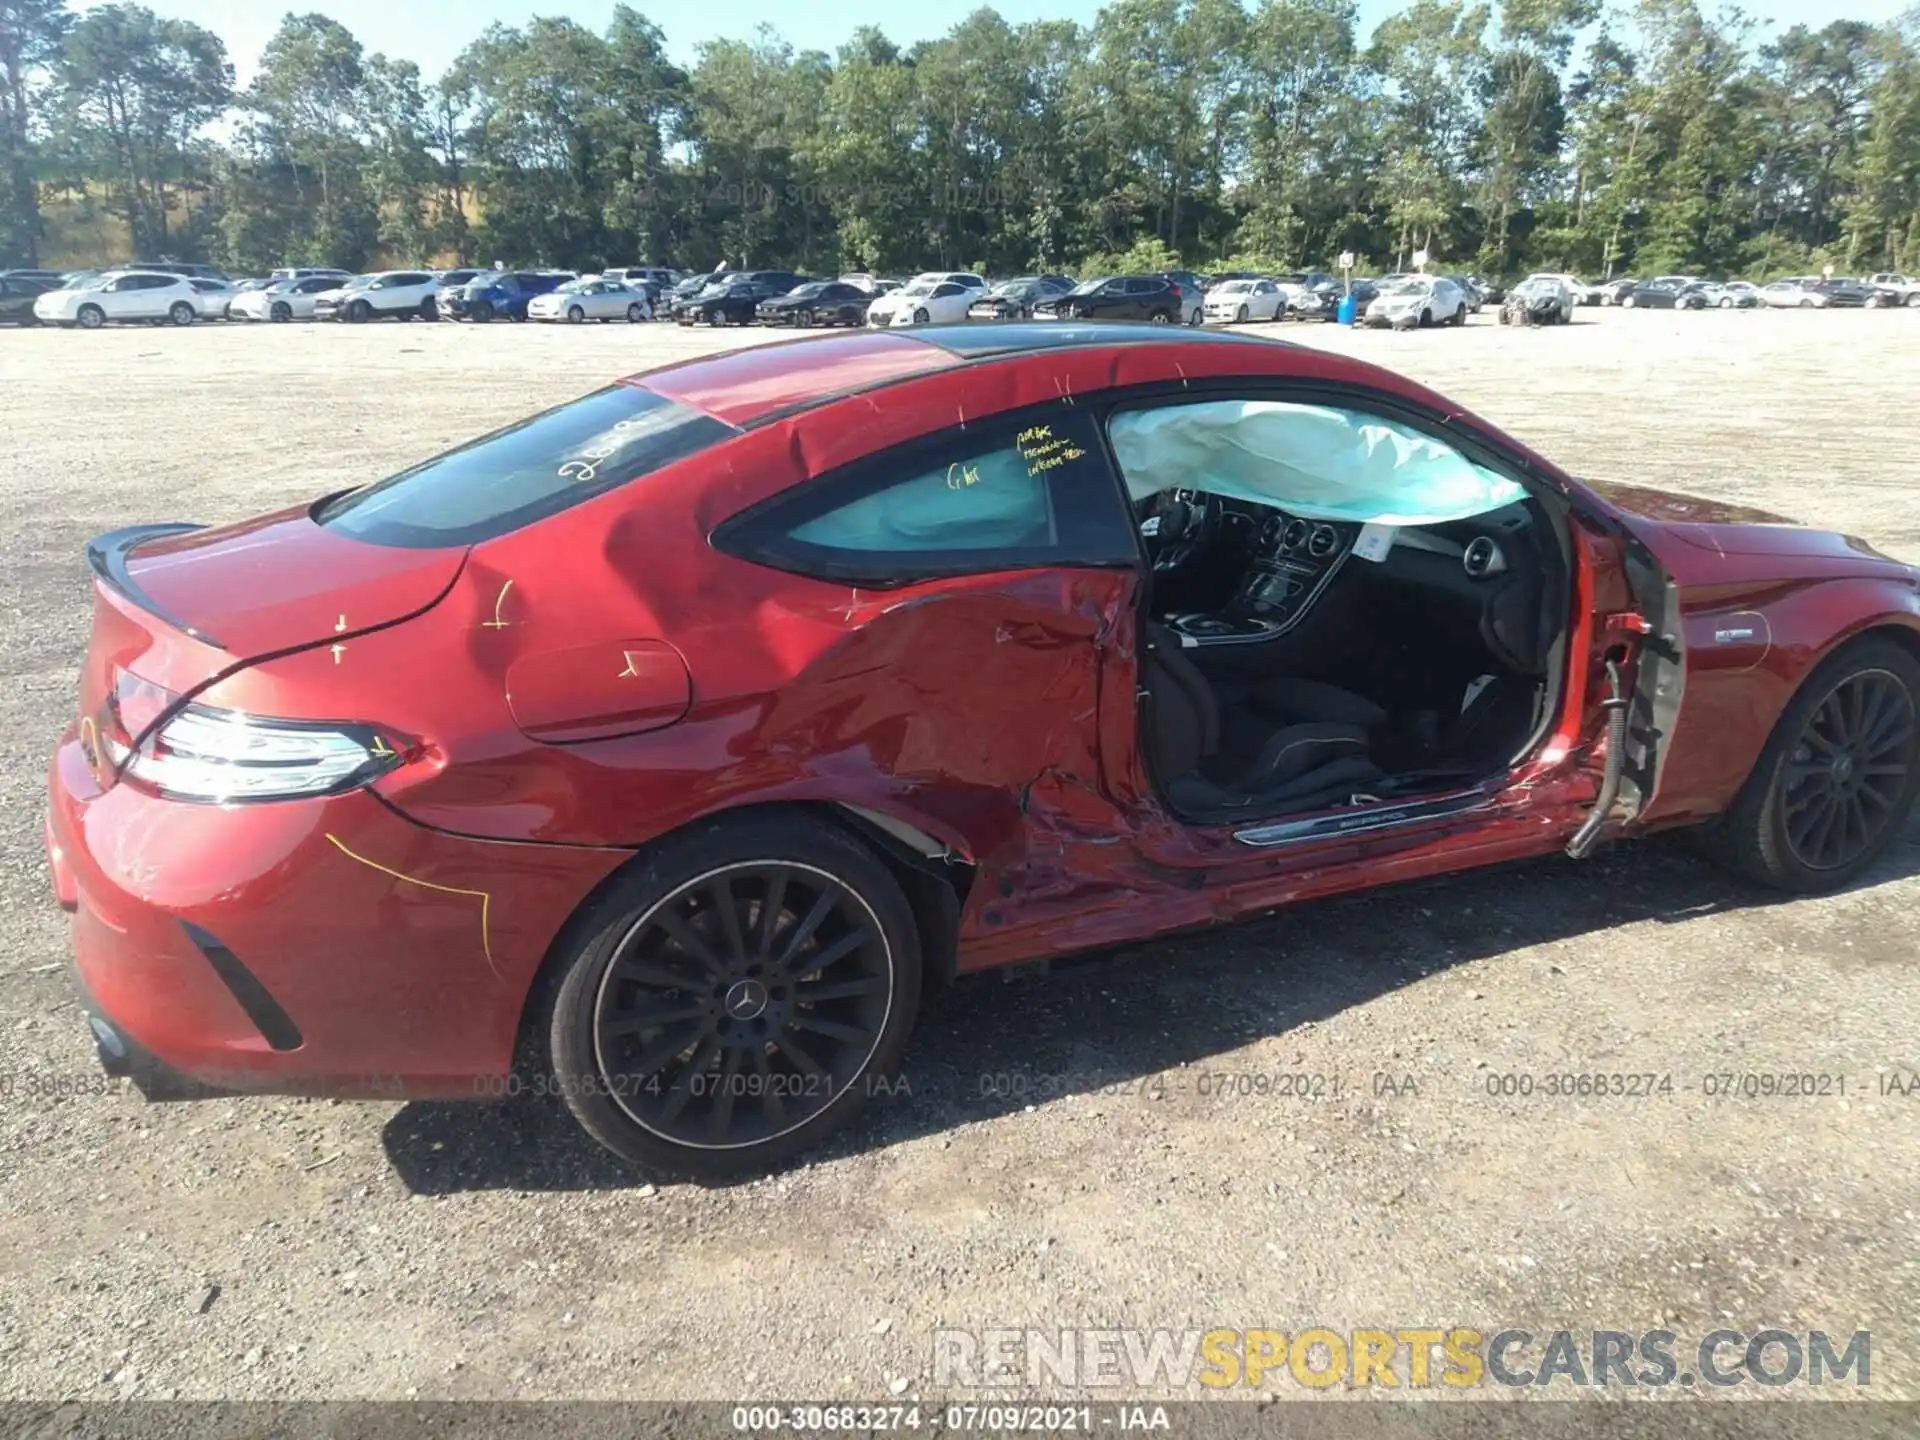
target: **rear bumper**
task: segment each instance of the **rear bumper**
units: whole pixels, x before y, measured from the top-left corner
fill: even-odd
[[[364,791],[317,800],[221,807],[165,801],[120,784],[102,790],[73,732],[55,751],[45,834],[56,896],[70,912],[74,963],[104,1060],[223,1090],[372,1097],[468,1097],[509,1068],[525,999],[555,934],[592,888],[625,858],[624,852],[470,841],[416,826]]]

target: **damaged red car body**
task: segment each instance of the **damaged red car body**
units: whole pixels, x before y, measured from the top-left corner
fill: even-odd
[[[77,714],[53,759],[47,842],[91,1024],[110,1069],[247,1091],[448,1097],[498,1094],[515,1063],[544,1066],[588,1131],[629,1158],[670,1171],[722,1174],[766,1167],[838,1127],[899,1060],[917,1009],[952,976],[1269,912],[1293,901],[1688,825],[1757,879],[1812,891],[1856,877],[1895,833],[1914,796],[1920,640],[1916,571],[1853,540],[1686,498],[1589,486],[1425,388],[1352,359],[1243,337],[1074,324],[955,327],[813,339],[736,351],[635,377],[379,484],[235,527],[141,526],[94,542],[96,613]]]

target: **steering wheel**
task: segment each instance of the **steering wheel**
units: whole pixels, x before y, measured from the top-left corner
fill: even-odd
[[[1186,564],[1212,541],[1220,526],[1224,512],[1219,498],[1209,493],[1186,489],[1176,489],[1162,494],[1157,501],[1151,519],[1157,544],[1153,561],[1154,570],[1160,572],[1172,571]]]

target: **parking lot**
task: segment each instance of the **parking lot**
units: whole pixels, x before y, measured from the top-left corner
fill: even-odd
[[[69,713],[90,610],[82,546],[94,533],[145,520],[227,521],[369,480],[615,376],[779,331],[407,323],[0,333],[0,500],[8,558],[0,571],[0,842],[0,1254],[0,1397],[897,1397],[929,1391],[935,1329],[1025,1326],[1623,1329],[1872,1332],[1872,1397],[1920,1399],[1920,1096],[1900,1093],[1920,1061],[1920,823],[1860,888],[1793,904],[1735,885],[1674,839],[1305,907],[1249,926],[955,990],[910,1048],[906,1085],[805,1167],[728,1189],[643,1184],[548,1109],[244,1099],[155,1106],[98,1077],[64,971],[67,933],[41,858],[43,764]],[[1374,332],[1273,324],[1252,333],[1359,354],[1430,383],[1584,476],[1688,491],[1779,510],[1920,562],[1920,312],[1635,312],[1582,309],[1571,327]],[[1598,1072],[1669,1077],[1652,1095],[1598,1099],[1500,1093],[1504,1077]],[[1730,1095],[1716,1077],[1784,1073],[1843,1077],[1811,1098]],[[1273,1075],[1325,1076],[1304,1100],[1274,1094]]]

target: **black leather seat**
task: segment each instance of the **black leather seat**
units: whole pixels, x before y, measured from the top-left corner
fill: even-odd
[[[1384,774],[1370,757],[1370,731],[1386,720],[1385,712],[1364,698],[1313,681],[1273,680],[1243,693],[1232,687],[1215,687],[1184,652],[1178,636],[1160,625],[1147,625],[1143,635],[1142,676],[1148,698],[1147,739],[1157,775],[1176,809],[1198,814],[1243,810],[1270,812],[1280,807],[1307,808],[1340,802]]]

